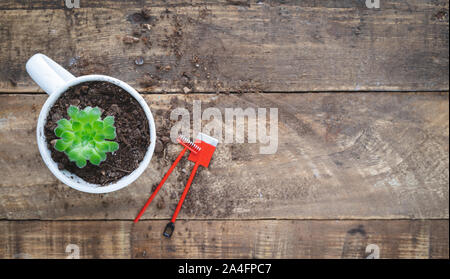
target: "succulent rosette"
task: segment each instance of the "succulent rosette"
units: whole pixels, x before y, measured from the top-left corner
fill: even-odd
[[[106,160],[106,153],[110,152],[114,152],[118,150],[119,146],[117,142],[113,141],[116,137],[116,129],[114,126],[114,116],[106,116],[102,121],[101,116],[101,110],[97,107],[93,108],[88,106],[82,110],[75,106],[70,106],[68,109],[69,120],[64,118],[57,122],[58,126],[54,131],[56,136],[59,138],[54,145],[55,149],[66,154],[71,162],[75,162],[78,167],[82,168],[86,166],[88,161],[92,164],[98,166],[102,162]]]

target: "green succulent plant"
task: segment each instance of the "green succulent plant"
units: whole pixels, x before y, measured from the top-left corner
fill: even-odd
[[[118,150],[119,146],[117,142],[106,140],[114,140],[116,137],[116,129],[114,126],[114,116],[108,116],[101,120],[101,110],[97,107],[93,108],[88,106],[82,110],[75,106],[71,106],[67,109],[70,120],[63,118],[57,122],[58,126],[54,131],[55,135],[59,138],[54,145],[55,149],[66,154],[71,162],[75,162],[79,168],[85,167],[88,161],[97,166],[106,159],[106,153]]]

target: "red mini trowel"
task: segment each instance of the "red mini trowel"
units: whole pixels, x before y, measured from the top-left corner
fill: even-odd
[[[191,151],[188,160],[194,162],[195,164],[184,190],[170,222],[166,226],[163,235],[170,238],[175,228],[174,224],[196,173],[199,166],[208,167],[214,152],[218,143],[218,140],[200,132],[197,138],[193,144],[188,138],[181,136],[176,140],[185,147],[184,148],[174,162],[159,184],[137,216],[134,222],[137,223],[158,192],[187,150]]]

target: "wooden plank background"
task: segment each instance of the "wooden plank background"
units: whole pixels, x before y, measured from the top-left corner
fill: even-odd
[[[448,258],[449,229],[449,36],[448,1],[381,1],[381,9],[367,9],[362,0],[333,1],[182,1],[81,1],[81,9],[68,10],[62,1],[5,1],[0,3],[0,199],[0,258],[66,258],[73,247],[78,247],[82,258],[366,258],[368,245],[377,244],[381,258]],[[59,183],[44,165],[37,149],[35,135],[37,116],[47,97],[27,75],[24,64],[36,52],[45,53],[76,75],[96,73],[111,75],[127,82],[142,92],[154,115],[161,151],[156,152],[147,170],[135,183],[118,192],[100,195],[83,194]],[[183,207],[174,237],[170,241],[161,237],[161,233],[177,202],[192,165],[181,163],[139,223],[134,225],[131,221],[180,150],[166,138],[175,122],[168,117],[174,108],[181,107],[192,111],[194,101],[201,101],[202,110],[215,106],[223,114],[226,108],[278,108],[278,151],[271,155],[259,154],[261,144],[219,144],[210,167],[199,172]],[[149,24],[149,30],[141,34],[144,39],[134,44],[124,44],[123,37],[132,36],[139,24]],[[146,21],[136,14],[145,6],[151,7],[151,17]],[[140,67],[133,62],[140,56],[146,62]],[[236,132],[224,126],[221,134]]]
[[[145,99],[155,113],[158,136],[167,136],[175,122],[169,120],[170,110],[179,107],[191,108],[193,100],[202,101],[202,107],[233,108],[266,108],[277,107],[279,111],[278,150],[274,155],[259,154],[260,144],[219,144],[209,169],[201,169],[191,190],[180,217],[185,218],[298,218],[306,219],[353,218],[448,218],[449,110],[449,97],[447,93],[389,94],[367,93],[362,97],[359,93],[323,94],[283,94],[205,95],[146,95]],[[180,151],[180,145],[165,142],[164,152],[156,153],[145,173],[131,186],[120,191],[102,195],[85,195],[58,182],[45,166],[36,147],[35,136],[36,119],[46,95],[1,95],[0,100],[0,118],[3,122],[0,128],[0,159],[4,166],[0,171],[0,218],[25,219],[132,219],[147,198],[153,186],[157,185]],[[144,218],[169,218],[175,206],[192,167],[191,162],[182,162],[170,178],[158,197],[162,205],[153,204]],[[224,134],[236,132],[231,127],[224,127]]]
[[[10,258],[64,258],[77,255],[81,258],[325,258],[366,258],[375,252],[379,253],[380,258],[448,258],[448,243],[449,225],[448,220],[442,220],[334,221],[280,220],[235,221],[179,221],[175,233],[170,240],[161,237],[161,231],[168,221],[142,221],[135,225],[129,221],[13,221],[0,221],[0,254]]]
[[[449,90],[448,21],[448,1],[383,1],[381,9],[368,9],[362,0],[333,1],[264,1],[260,4],[244,1],[178,1],[169,6],[165,1],[82,1],[81,8],[70,10],[64,8],[64,1],[10,1],[0,3],[0,62],[0,89],[7,92],[35,92],[39,90],[24,71],[25,61],[36,52],[42,52],[72,70],[75,74],[104,73],[128,82],[142,91],[161,92],[182,92],[184,86],[195,92],[249,92],[360,91],[414,91]],[[146,34],[149,46],[142,42],[129,45],[122,42],[123,37],[133,34],[133,30],[142,22],[148,22],[152,27]],[[151,18],[147,21],[132,19],[145,2],[151,7]],[[141,66],[135,66],[134,59],[140,55],[147,61]]]

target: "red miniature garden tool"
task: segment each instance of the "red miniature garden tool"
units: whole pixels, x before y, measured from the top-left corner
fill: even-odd
[[[134,222],[137,223],[158,192],[182,157],[188,149],[192,152],[187,159],[195,163],[195,164],[184,190],[170,222],[166,226],[163,235],[170,238],[175,228],[174,224],[194,178],[197,170],[200,165],[208,167],[213,154],[217,145],[218,140],[200,132],[194,144],[187,138],[182,136],[177,139],[178,142],[184,146],[184,148],[174,162],[159,184],[137,216]]]

